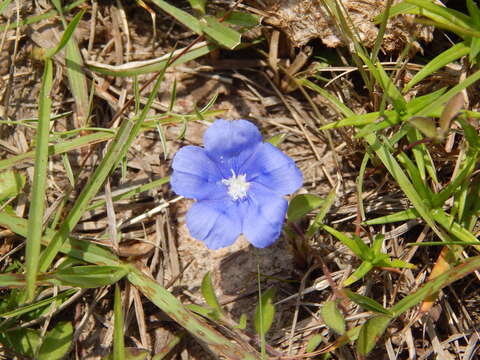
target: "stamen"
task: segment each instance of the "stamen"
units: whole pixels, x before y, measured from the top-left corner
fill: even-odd
[[[246,197],[247,193],[250,183],[246,181],[246,174],[239,175],[237,176],[231,168],[232,177],[228,179],[222,179],[222,183],[228,186],[228,193],[234,201],[235,200],[242,199]]]

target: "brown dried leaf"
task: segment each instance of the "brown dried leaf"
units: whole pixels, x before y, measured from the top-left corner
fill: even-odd
[[[265,19],[269,23],[282,29],[295,47],[301,47],[313,39],[320,39],[328,47],[337,47],[346,45],[334,19],[330,15],[327,8],[319,2],[307,0],[267,0],[265,11],[271,16]],[[427,26],[414,23],[413,15],[405,15],[396,17],[389,21],[383,40],[383,49],[388,52],[401,51],[409,42],[417,51],[422,49],[416,40],[431,41],[433,29]],[[343,6],[354,25],[364,46],[373,47],[379,29],[373,22],[373,18],[385,10],[386,0],[342,0]]]

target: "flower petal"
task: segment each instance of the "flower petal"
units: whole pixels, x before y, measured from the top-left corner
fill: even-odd
[[[186,223],[192,237],[205,242],[206,246],[211,249],[217,249],[232,245],[241,233],[241,219],[238,213],[237,204],[229,200],[203,200],[195,203],[189,210],[186,217]]]
[[[214,161],[219,161],[225,158],[236,157],[241,153],[249,153],[253,152],[256,146],[261,143],[262,137],[257,127],[252,123],[245,120],[238,120],[230,121],[219,119],[214,122],[206,131],[204,135],[204,145],[206,150]]]
[[[250,186],[248,205],[242,211],[244,215],[242,227],[242,232],[250,243],[256,247],[263,248],[269,246],[275,242],[280,235],[286,214],[288,203],[283,197],[279,196],[261,185],[255,183]]]
[[[175,155],[172,166],[174,170],[172,174],[170,182],[175,193],[187,197],[201,200],[207,198],[214,199],[226,196],[225,186],[221,182],[222,177],[217,166],[207,155],[204,149],[196,146],[187,146],[180,149]]]
[[[251,182],[255,182],[263,185],[279,195],[284,195],[294,193],[303,183],[303,176],[301,172],[295,164],[293,160],[281,151],[269,143],[263,143],[258,148],[254,155],[246,162],[239,173],[247,173],[247,180]]]

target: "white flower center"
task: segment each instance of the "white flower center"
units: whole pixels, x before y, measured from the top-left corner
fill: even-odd
[[[234,201],[235,200],[242,199],[246,197],[247,191],[250,185],[250,183],[246,181],[246,174],[240,175],[237,176],[231,168],[232,177],[228,179],[222,179],[222,183],[228,186],[228,193]]]

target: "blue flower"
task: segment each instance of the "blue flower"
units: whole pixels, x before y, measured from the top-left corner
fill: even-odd
[[[186,214],[187,226],[193,238],[201,240],[211,249],[217,249],[231,245],[242,232],[249,242],[256,247],[263,248],[273,244],[280,235],[287,208],[287,201],[283,196],[294,192],[303,184],[303,176],[291,158],[269,143],[262,142],[262,137],[257,127],[251,122],[244,120],[229,121],[220,119],[214,122],[204,134],[204,147],[188,146],[181,148],[175,155],[172,166],[174,170],[170,180],[174,193],[197,200]]]

